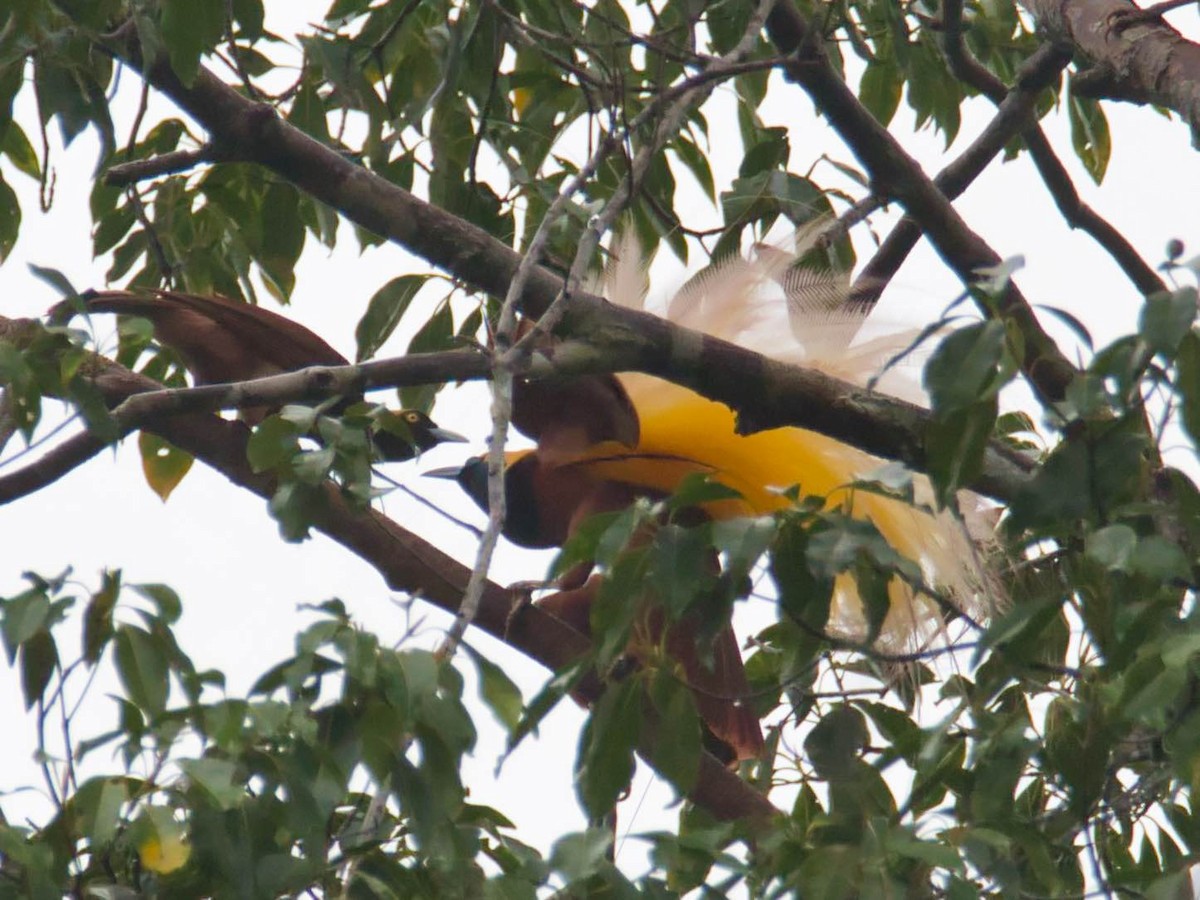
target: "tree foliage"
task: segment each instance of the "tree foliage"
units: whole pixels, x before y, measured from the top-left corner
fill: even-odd
[[[305,247],[399,242],[447,275],[401,272],[355,304],[357,362],[369,362],[425,295],[441,292],[401,360],[344,371],[322,389],[396,386],[401,403],[427,410],[454,379],[547,377],[635,368],[663,376],[735,407],[747,428],[802,425],[928,474],[940,506],[972,487],[999,504],[1004,605],[985,621],[950,620],[948,643],[904,654],[875,643],[893,579],[924,578],[871,527],[805,496],[774,518],[696,524],[671,516],[716,488],[689,482],[674,500],[641,503],[586,528],[557,565],[595,558],[607,575],[590,642],[536,608],[511,617],[505,590],[485,582],[474,621],[553,670],[529,697],[491,659],[464,645],[453,659],[410,642],[394,649],[354,625],[353,604],[324,603],[296,635],[295,651],[238,698],[175,638],[183,600],[166,584],[127,584],[115,567],[85,593],[64,574],[25,574],[26,588],[0,601],[0,636],[38,723],[71,719],[73,691],[101,665],[114,666],[121,688],[113,731],[72,738],[65,759],[43,761],[51,803],[44,821],[0,821],[0,897],[159,896],[533,897],[564,886],[572,896],[675,896],[697,888],[762,896],[1076,896],[1095,890],[1160,897],[1185,895],[1200,836],[1192,793],[1200,750],[1196,621],[1200,496],[1190,473],[1200,432],[1200,356],[1194,275],[1177,247],[1157,269],[1078,196],[1038,121],[1066,115],[1074,154],[1099,184],[1113,149],[1102,100],[1114,97],[1173,110],[1195,130],[1195,108],[1178,95],[1197,48],[1179,38],[1173,80],[1147,78],[1171,29],[1116,0],[1039,3],[748,2],[332,1],[322,21],[297,36],[270,32],[261,0],[10,0],[0,32],[0,261],[13,250],[25,215],[10,181],[33,180],[45,203],[79,203],[55,193],[48,128],[60,134],[64,164],[81,165],[72,140],[92,128],[102,146],[89,203],[98,281],[287,303]],[[93,355],[74,332],[0,317],[1,435],[40,438],[46,397],[69,398],[87,430],[0,475],[3,502],[38,503],[38,489],[138,429],[151,487],[166,498],[195,456],[264,498],[288,540],[318,528],[377,566],[392,587],[455,611],[470,573],[373,509],[366,405],[335,414],[298,379],[262,387],[290,403],[247,435],[210,412],[237,402],[227,390],[137,395],[185,383],[179,361],[134,321],[110,361]],[[805,371],[754,366],[755,355],[604,303],[579,287],[605,260],[596,247],[619,216],[647,253],[672,254],[695,270],[785,229],[819,229],[813,266],[854,275],[851,301],[869,309],[921,237],[964,284],[960,302],[923,332],[928,412]],[[518,743],[570,692],[592,701],[575,764],[577,802],[598,818],[625,792],[638,754],[686,800],[675,830],[647,835],[652,868],[637,874],[613,865],[605,828],[566,834],[546,853],[526,844],[502,811],[473,803],[460,771],[484,706]],[[952,203],[988,166],[1028,153],[1067,221],[1096,240],[1145,299],[1138,330],[1099,348],[1066,313],[1086,352],[1064,349],[1043,328],[1015,270],[966,224]],[[768,726],[768,752],[733,775],[707,753],[693,698],[665,654],[626,658],[636,595],[719,628],[760,581],[779,613],[752,641],[749,698]],[[826,168],[800,169],[796,132],[762,115],[765,102],[805,94],[850,150]],[[583,353],[530,361],[507,357],[517,307]],[[900,118],[933,129],[958,155],[936,176],[925,173],[887,127]],[[829,627],[833,581],[855,577],[869,625],[854,638]],[[906,213],[876,248],[851,236],[874,211],[893,203]],[[996,104],[996,114],[967,142],[963,108],[978,95]],[[912,482],[893,469],[857,489],[912,497]],[[1036,398],[1036,416],[1005,411],[1004,389],[1023,382]],[[695,223],[680,198],[697,189],[711,203],[712,228]],[[50,299],[79,296],[60,271],[41,268]],[[729,173],[713,160],[732,141],[741,162]],[[481,705],[463,698],[466,669],[479,680]],[[146,88],[131,111],[124,78]],[[721,570],[698,563],[715,547]]]

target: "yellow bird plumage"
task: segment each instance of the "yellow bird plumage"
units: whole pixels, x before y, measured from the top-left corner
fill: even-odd
[[[589,516],[622,508],[638,496],[661,496],[675,492],[688,475],[700,473],[735,490],[741,498],[706,503],[703,510],[713,520],[772,514],[792,503],[784,489],[793,487],[872,523],[895,550],[919,564],[925,580],[964,612],[972,612],[989,593],[975,544],[956,519],[854,486],[880,467],[881,461],[833,439],[795,427],[738,435],[733,411],[686,388],[646,375],[629,373],[556,383],[519,383],[513,391],[513,424],[538,443],[536,449],[508,453],[505,481],[508,498],[504,534],[516,543],[531,547],[563,546]],[[691,280],[668,304],[667,316],[680,324],[744,345],[753,350],[860,382],[878,372],[890,355],[905,346],[909,337],[856,342],[863,316],[843,311],[844,286],[787,271],[793,256],[776,252],[719,263]],[[655,641],[664,639],[693,689],[702,719],[729,759],[750,759],[762,752],[763,738],[753,710],[745,702],[749,688],[732,628],[726,627],[699,653],[694,622],[685,619],[668,626],[652,615],[643,623]],[[890,611],[874,638],[884,649],[917,647],[945,626],[943,606],[894,577],[889,585]],[[586,634],[600,578],[585,561],[558,579],[555,592],[538,602]],[[645,276],[636,247],[627,242],[615,254],[621,261],[608,276],[607,293],[612,300],[637,307],[645,297]],[[855,638],[869,637],[854,580],[846,574],[837,580],[828,630]],[[488,508],[487,465],[481,456],[463,466],[428,473],[455,479],[483,510]],[[918,495],[931,493],[919,477],[913,481]]]
[[[691,472],[703,473],[739,492],[743,500],[720,501],[705,508],[713,518],[768,514],[790,505],[781,490],[798,484],[803,494],[827,497],[827,507],[840,506],[856,517],[869,520],[898,552],[920,564],[925,578],[968,613],[982,606],[991,590],[976,544],[962,523],[947,513],[933,514],[902,501],[848,487],[883,466],[883,461],[831,438],[799,428],[774,429],[744,436],[737,434],[732,410],[683,387],[641,373],[618,376],[637,412],[641,432],[635,448],[611,442],[594,445],[564,464],[585,466],[597,479],[617,481],[669,494]],[[860,384],[879,371],[890,355],[907,344],[910,334],[851,344],[862,316],[830,309],[828,298],[843,292],[826,280],[810,297],[790,295],[780,269],[781,259],[792,260],[790,254],[760,254],[756,260],[735,259],[712,267],[704,278],[694,279],[668,304],[669,319],[789,362],[810,366]],[[918,644],[942,627],[943,615],[937,604],[893,578],[891,589],[892,609],[879,637],[882,643],[903,646]],[[607,276],[609,298],[629,305],[642,306],[644,275],[636,248],[626,241],[620,248],[616,271]],[[851,636],[863,630],[860,603],[851,577],[840,578],[831,626]],[[925,480],[915,478],[918,500],[931,496]],[[771,296],[771,283],[783,284],[785,297]],[[967,514],[975,512],[976,500],[967,499]]]

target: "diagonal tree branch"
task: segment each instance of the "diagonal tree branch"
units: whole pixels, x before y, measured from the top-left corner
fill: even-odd
[[[780,0],[768,20],[768,34],[779,50],[791,55],[783,68],[789,78],[800,85],[857,157],[871,178],[874,191],[898,201],[919,225],[941,257],[966,285],[976,281],[979,271],[999,264],[1000,256],[971,229],[920,166],[859,101],[829,61],[820,39],[791,0]],[[1051,401],[1060,398],[1075,374],[1075,369],[1040,325],[1029,304],[1011,281],[999,298],[996,311],[984,307],[985,315],[999,314],[1015,324],[1024,337],[1023,372],[1043,399]]]
[[[1056,79],[1068,59],[1054,48],[1045,47],[1027,61],[1018,75],[1016,87],[1010,91],[1001,87],[997,114],[969,147],[934,178],[933,183],[949,201],[961,195],[987,167],[1013,136],[1027,130],[1025,126],[1032,118],[1038,94]],[[922,236],[921,225],[909,213],[901,218],[857,277],[850,295],[851,303],[869,307],[874,304]]]
[[[696,353],[677,362],[666,359],[667,348],[656,337],[633,332],[614,340],[599,332],[590,342],[568,341],[521,361],[514,373],[524,377],[552,379],[624,371],[639,371],[701,386],[709,384],[717,395],[720,382],[748,383],[763,396],[752,406],[740,408],[739,425],[744,433],[791,425],[823,433],[881,457],[897,460],[918,471],[926,471],[925,442],[932,420],[929,410],[808,369],[787,365],[720,341],[699,341]],[[128,431],[173,415],[260,406],[277,406],[304,398],[317,399],[382,388],[491,377],[490,363],[475,351],[451,351],[380,360],[340,367],[318,367],[239,383],[170,390],[144,379],[145,393],[124,399],[117,423]],[[968,487],[1006,503],[1026,484],[1034,461],[994,441],[985,455],[982,474]],[[41,331],[34,320],[11,320],[0,316],[0,339],[24,347]],[[0,503],[5,497],[6,478],[0,478]]]

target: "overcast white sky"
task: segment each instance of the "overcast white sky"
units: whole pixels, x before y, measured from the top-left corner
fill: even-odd
[[[309,617],[296,606],[337,596],[345,600],[356,619],[388,640],[397,640],[410,623],[373,569],[322,536],[294,546],[282,542],[262,503],[198,465],[165,505],[144,486],[133,440],[111,453],[104,453],[43,492],[0,510],[0,597],[19,591],[25,569],[51,576],[69,565],[88,589],[95,586],[102,567],[122,568],[127,582],[170,582],[185,600],[180,642],[199,667],[226,670],[231,694],[243,693],[258,674],[290,653],[293,635]],[[1089,239],[1066,228],[1025,157],[990,169],[957,204],[966,218],[1002,255],[1024,254],[1027,264],[1017,279],[1031,301],[1073,311],[1102,343],[1134,326],[1139,306],[1137,293]],[[1187,241],[1190,255],[1200,252],[1200,163],[1185,127],[1146,109],[1107,104],[1114,137],[1113,161],[1103,186],[1096,188],[1071,156],[1064,116],[1045,125],[1085,200],[1120,227],[1150,261],[1158,262],[1168,238]],[[16,250],[0,270],[0,314],[40,315],[57,297],[28,273],[26,262],[58,268],[79,288],[102,286],[106,260],[91,260],[87,199],[96,153],[89,135],[52,160],[58,176],[54,207],[48,214],[38,213],[35,187],[3,162],[5,176],[21,193],[25,221]],[[547,722],[539,739],[525,742],[495,781],[492,771],[504,737],[485,711],[476,718],[482,737],[467,775],[473,802],[495,805],[518,823],[518,835],[545,851],[556,836],[584,824],[571,791],[571,770],[581,714],[566,703]],[[337,250],[330,254],[311,243],[299,266],[296,291],[287,313],[312,328],[353,358],[353,328],[371,293],[395,274],[429,271],[429,267],[390,245],[359,255],[348,225]],[[389,472],[465,519],[482,520],[452,486],[421,482],[419,470],[460,462],[467,452],[479,452],[487,429],[486,392],[475,386],[445,391],[435,413],[440,423],[475,438],[474,447],[438,447],[415,465],[389,466]],[[879,318],[898,326],[923,323],[958,293],[958,286],[924,244],[903,268],[878,311]],[[7,733],[0,745],[0,792],[41,783],[31,762],[34,722],[22,709],[17,672],[0,668],[0,719]],[[848,161],[848,154],[823,123],[814,119],[800,89],[784,87],[764,115],[792,129],[793,171],[804,172],[823,154]],[[469,538],[419,506],[389,496],[385,511],[469,562],[475,550]],[[544,682],[544,671],[475,631],[468,639],[503,665],[530,696]],[[648,777],[643,767],[622,816],[622,827],[640,831],[654,828],[669,792],[659,786],[637,812]],[[111,672],[97,681],[75,727],[77,737],[97,733],[112,726]],[[496,561],[491,576],[501,582],[540,577],[545,559],[506,550]],[[289,35],[295,23],[319,19],[320,3],[271,3],[272,29]],[[933,173],[946,161],[940,136],[927,132],[902,139]],[[411,611],[426,622],[419,644],[435,647],[447,617],[419,602]],[[655,267],[652,296],[667,296],[686,273],[665,260]],[[10,822],[44,808],[39,796],[0,797]],[[986,122],[989,107],[978,103],[964,122],[956,154]],[[1200,35],[1200,16],[1191,9],[1171,19],[1194,38]],[[714,148],[727,179],[736,168],[736,145]],[[16,109],[19,122],[33,121],[28,91]],[[410,330],[396,336],[380,356],[402,351]],[[698,227],[717,221],[714,212],[697,204]],[[873,220],[880,235],[894,217],[884,215]],[[896,120],[906,124],[912,117],[902,108]],[[134,88],[134,77],[125,76],[123,90]],[[721,123],[710,115],[714,135]]]

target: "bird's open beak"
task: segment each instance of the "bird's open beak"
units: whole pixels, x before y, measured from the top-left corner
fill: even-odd
[[[460,434],[438,426],[436,426],[428,430],[428,434],[439,442],[458,443],[463,443],[468,442],[468,438]]]
[[[438,468],[420,473],[425,477],[430,477],[441,478],[451,480],[456,480],[462,471],[462,466],[452,466],[450,467]]]

